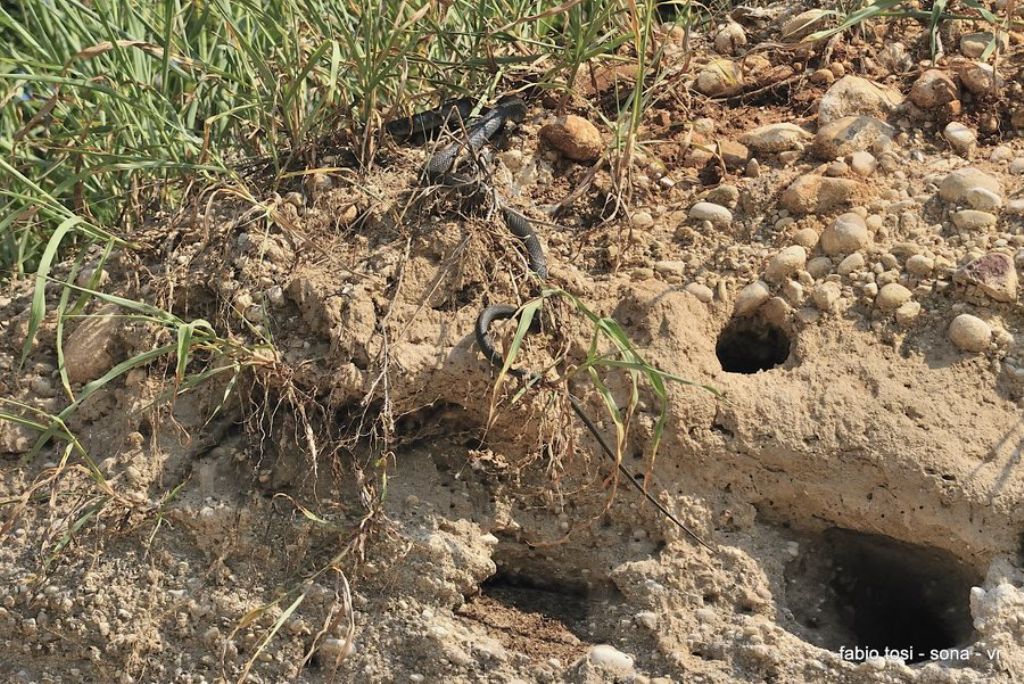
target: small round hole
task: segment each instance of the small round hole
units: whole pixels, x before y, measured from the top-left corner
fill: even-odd
[[[752,374],[774,368],[785,362],[790,353],[791,342],[788,335],[779,327],[758,319],[735,319],[720,334],[716,348],[716,353],[724,371],[733,373]]]

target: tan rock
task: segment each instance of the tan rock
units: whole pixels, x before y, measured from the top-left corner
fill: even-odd
[[[998,302],[1013,302],[1017,300],[1018,278],[1012,256],[999,252],[991,252],[974,260],[960,268],[954,275],[954,282],[969,289],[975,288],[982,294]]]
[[[569,158],[576,161],[593,161],[599,157],[603,149],[603,142],[597,128],[587,120],[574,115],[568,115],[542,127],[539,134],[546,142]]]
[[[891,144],[895,129],[877,118],[868,116],[851,116],[840,118],[822,126],[815,137],[813,146],[815,154],[821,158],[830,160],[845,156],[855,152],[869,150],[880,153]]]
[[[822,97],[819,103],[818,120],[820,126],[845,116],[862,115],[874,116],[883,119],[895,110],[903,101],[902,94],[889,88],[884,88],[865,79],[855,76],[845,76],[834,83]]]
[[[866,195],[867,188],[860,182],[852,179],[827,177],[814,174],[807,174],[796,179],[782,194],[780,201],[781,206],[791,212],[799,214],[812,213],[827,213],[835,209],[850,205]]]
[[[881,287],[875,300],[875,305],[879,308],[885,311],[894,311],[912,298],[912,292],[904,286],[898,283],[889,283]]]
[[[964,351],[976,353],[984,351],[991,345],[992,335],[991,327],[984,321],[979,318],[969,314],[960,314],[951,322],[948,332],[950,339],[956,347]]]
[[[931,109],[959,99],[959,89],[950,75],[943,71],[936,69],[930,69],[922,73],[912,86],[910,93],[910,99],[917,106],[923,109]]]
[[[120,310],[116,304],[105,304],[91,316],[84,319],[68,337],[64,345],[64,362],[69,382],[73,384],[83,384],[98,379],[122,360],[121,342],[119,335],[122,320],[117,316]]]

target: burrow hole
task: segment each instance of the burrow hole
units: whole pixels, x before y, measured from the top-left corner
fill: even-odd
[[[774,368],[784,363],[790,355],[791,342],[787,333],[779,327],[757,318],[736,318],[719,335],[716,347],[716,353],[724,371],[732,373],[752,374]]]
[[[806,544],[800,557],[787,568],[787,605],[798,623],[801,636],[817,645],[848,654],[856,647],[867,653],[872,648],[880,654],[900,652],[908,663],[927,661],[943,650],[961,648],[972,639],[973,629],[969,606],[970,589],[982,580],[976,573],[949,552],[935,548],[909,544],[884,536],[833,528],[826,531],[819,540]]]

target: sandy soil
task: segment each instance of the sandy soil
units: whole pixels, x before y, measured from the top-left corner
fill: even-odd
[[[999,91],[972,95],[971,25],[951,27],[938,69],[954,85],[952,98],[922,94],[928,40],[919,27],[896,23],[809,50],[756,49],[735,84],[717,80],[736,38],[692,37],[693,60],[666,34],[666,79],[645,121],[628,194],[604,166],[573,162],[540,139],[559,102],[534,98],[528,118],[484,154],[495,188],[539,224],[554,284],[619,322],[648,362],[720,393],[672,383],[664,439],[652,459],[659,405],[654,391],[642,385],[621,451],[626,469],[712,548],[698,546],[621,479],[568,408],[566,389],[579,396],[609,440],[615,429],[591,380],[570,373],[586,356],[593,327],[565,300],[547,300],[540,333],[527,338],[523,363],[553,365],[540,385],[521,394],[515,378],[501,384],[472,341],[475,316],[489,302],[525,302],[538,293],[513,238],[488,210],[418,182],[429,148],[385,143],[372,170],[340,169],[267,191],[257,209],[215,188],[172,215],[155,215],[137,250],[117,254],[105,265],[103,290],[169,308],[184,320],[205,319],[226,339],[263,350],[230,357],[245,367],[235,383],[223,372],[165,402],[176,372],[170,355],[120,375],[88,398],[66,421],[96,465],[93,472],[58,439],[26,464],[36,432],[0,421],[0,680],[32,682],[563,682],[1010,682],[1024,671],[1024,477],[1022,473],[1024,345],[1016,272],[1024,251],[1024,123],[1021,36],[1015,33],[999,64]],[[16,366],[29,316],[31,283],[22,282],[0,299],[0,395],[54,413],[68,406],[58,375],[57,286],[46,287],[51,312],[23,369]],[[126,315],[131,309],[94,300],[83,318],[65,320],[61,353],[76,391],[134,355],[175,342],[164,328]],[[565,110],[594,121],[630,74],[597,68]],[[748,46],[793,34],[792,14],[741,18]],[[601,376],[622,407],[630,401],[629,375],[612,369]],[[229,363],[208,349],[197,351],[189,372]],[[326,148],[310,168],[344,166],[345,154]],[[579,189],[578,197],[553,217],[542,213]]]

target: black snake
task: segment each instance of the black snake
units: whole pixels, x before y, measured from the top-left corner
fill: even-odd
[[[430,157],[425,167],[426,178],[433,182],[447,186],[472,186],[475,180],[454,172],[459,158],[465,151],[474,156],[508,121],[521,122],[526,115],[526,105],[519,97],[507,96],[498,100],[494,106],[465,128],[465,137],[440,149]],[[439,107],[405,118],[394,120],[387,125],[388,132],[398,137],[426,136],[443,127],[462,124],[473,109],[473,101],[467,98],[447,100]],[[529,270],[544,280],[548,275],[547,260],[541,244],[528,218],[504,202],[495,194],[498,207],[510,232],[523,243],[526,250]],[[489,328],[494,321],[513,318],[519,307],[507,304],[494,304],[484,308],[478,316],[475,327],[476,340],[485,357],[494,365],[500,368],[504,366],[504,358],[489,338]],[[521,377],[528,374],[520,369],[509,369],[510,374]]]
[[[425,167],[425,175],[431,182],[450,187],[471,187],[477,184],[475,180],[455,173],[459,157],[467,148],[473,156],[509,121],[520,122],[525,118],[526,105],[519,97],[507,96],[498,100],[495,105],[466,127],[464,123],[474,108],[474,101],[469,98],[449,99],[436,108],[389,122],[385,130],[399,138],[425,137],[440,129],[457,125],[465,128],[465,137],[440,149],[431,156]],[[522,242],[527,252],[529,269],[541,279],[547,279],[548,271],[545,253],[528,218],[506,204],[495,192],[496,203],[510,232]],[[568,397],[572,409],[597,440],[603,451],[616,465],[619,472],[663,514],[692,539],[713,552],[714,548],[685,525],[637,481],[617,457],[574,395],[569,392]],[[477,317],[474,336],[480,349],[491,364],[499,368],[505,367],[505,359],[489,339],[489,328],[494,321],[513,318],[520,308],[507,304],[493,304],[484,308]],[[511,367],[507,374],[522,378],[539,379],[538,374]]]

